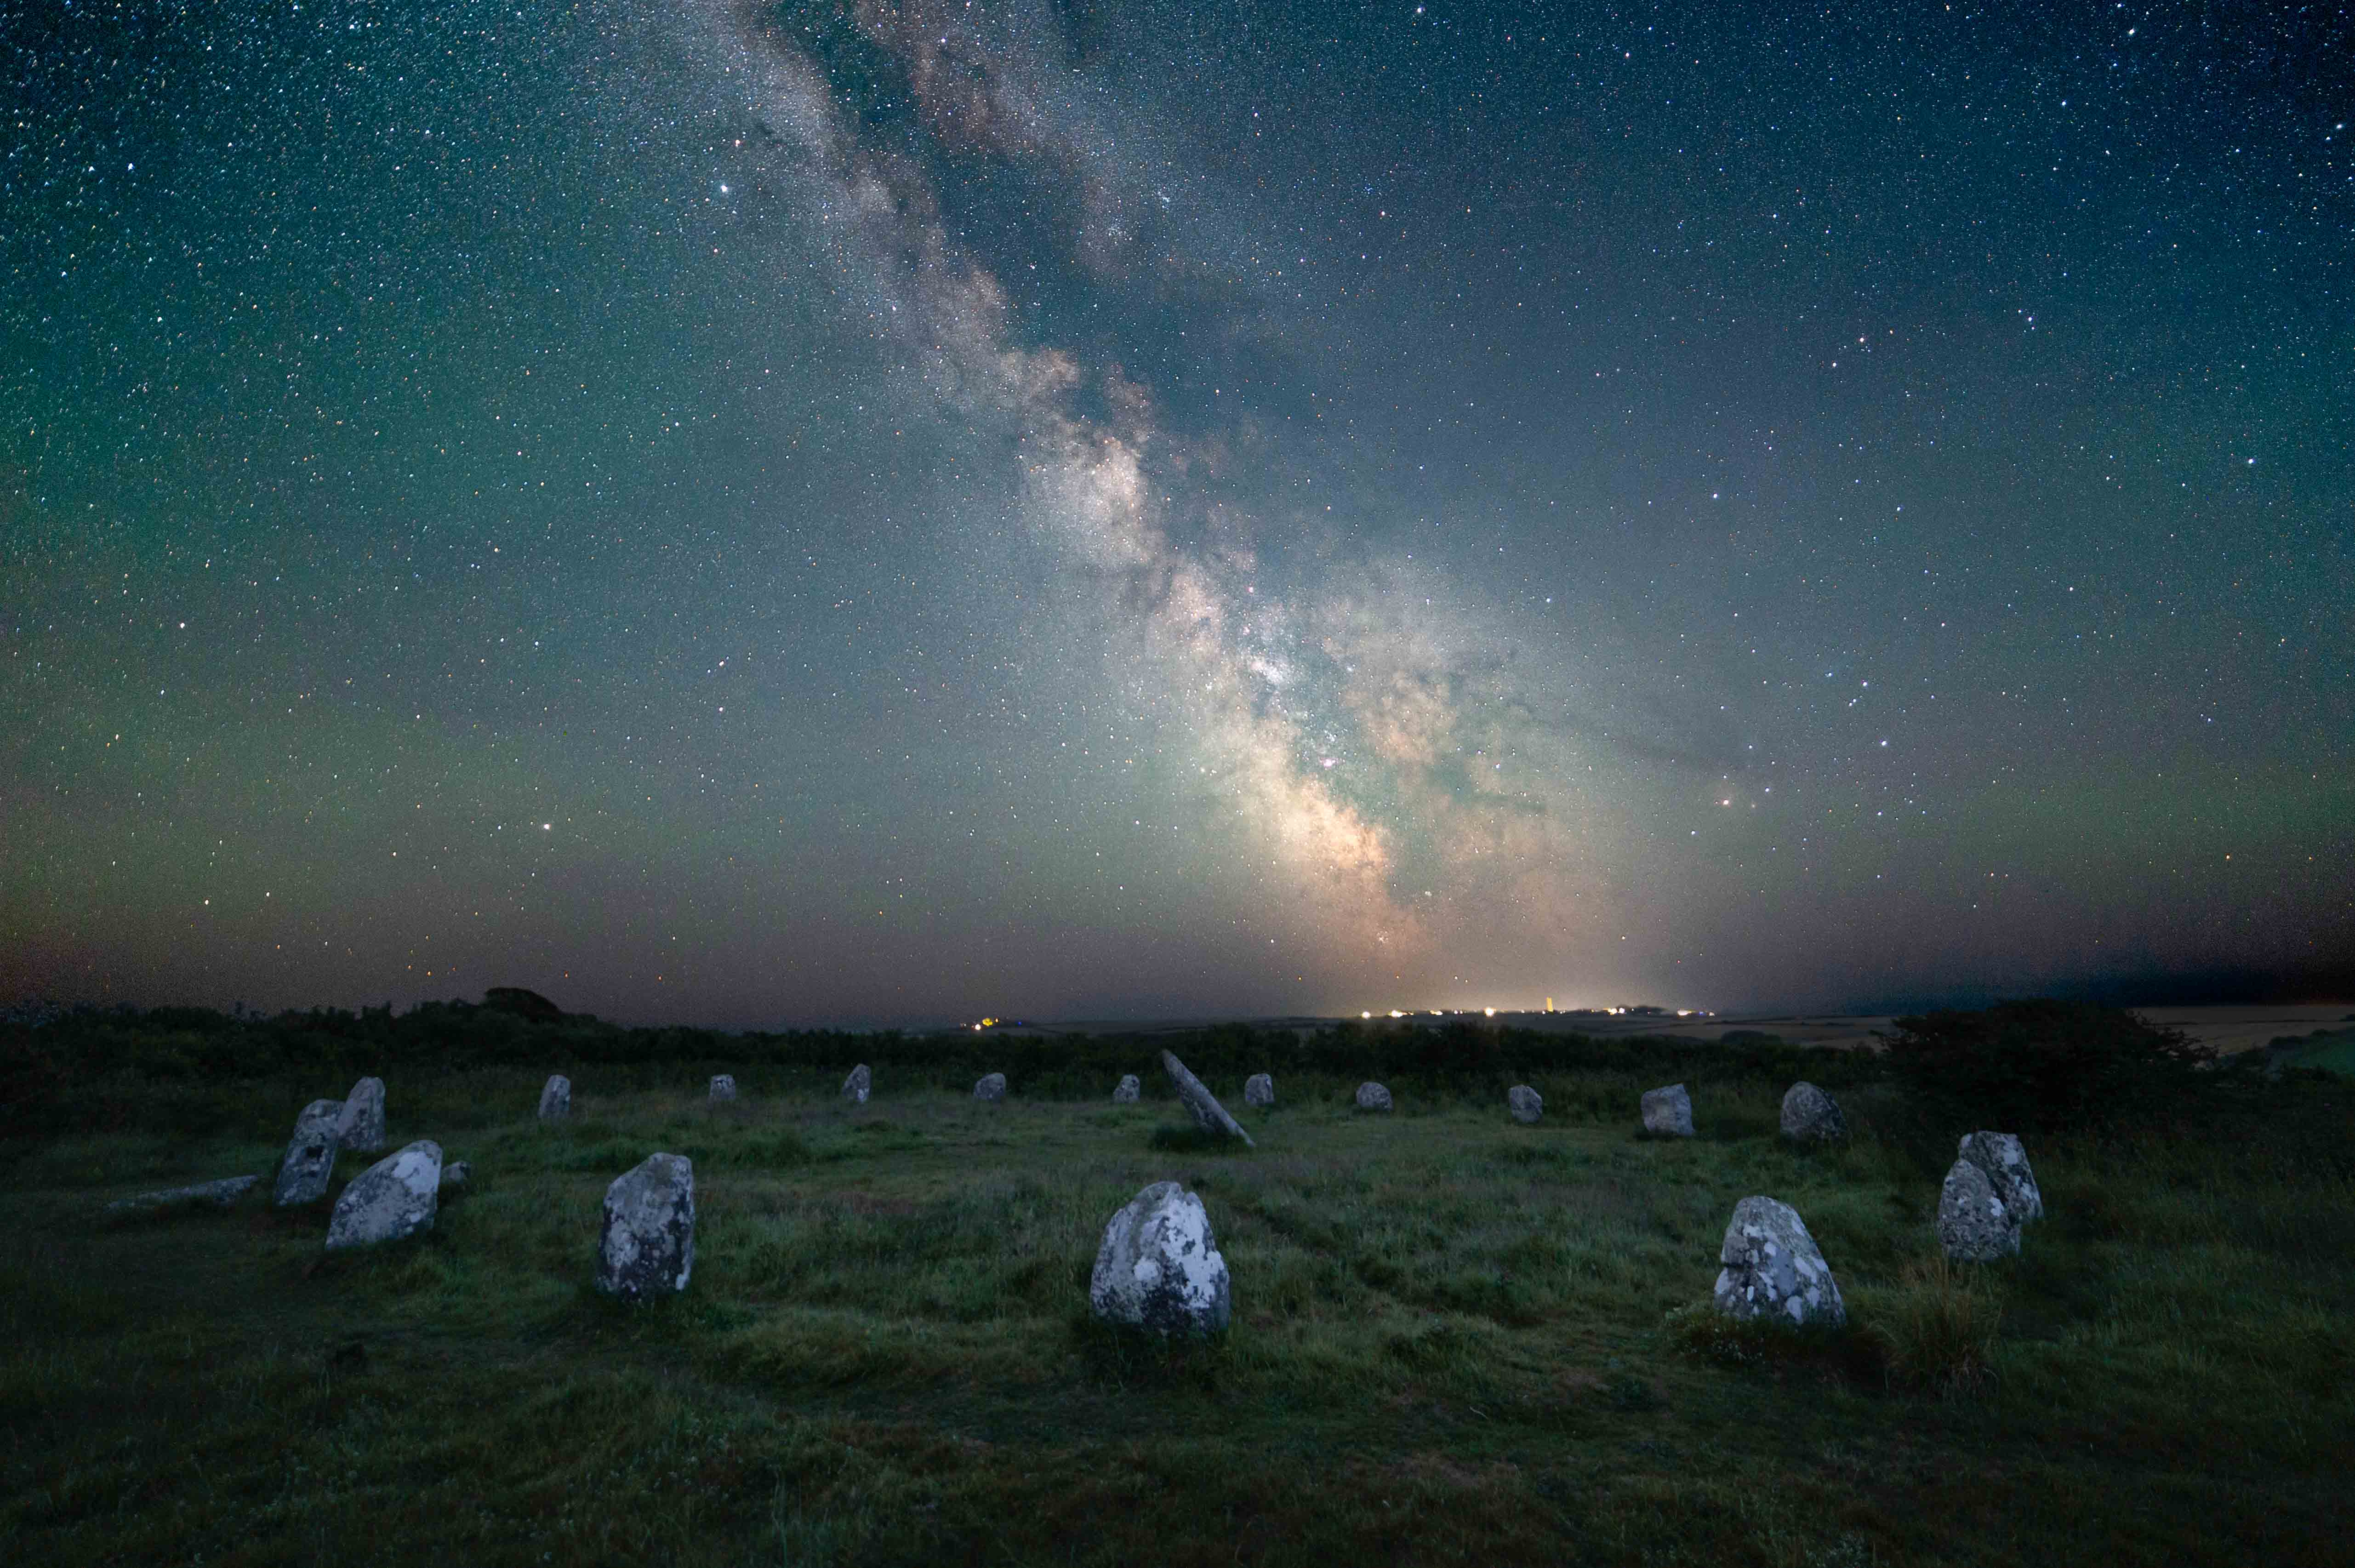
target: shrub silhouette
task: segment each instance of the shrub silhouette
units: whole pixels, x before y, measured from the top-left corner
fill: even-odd
[[[2107,1127],[2186,1110],[2203,1085],[2198,1070],[2214,1061],[2214,1052],[2174,1029],[2154,1027],[2125,1008],[2039,998],[2002,1003],[1980,1012],[1944,1011],[1898,1019],[1883,1050],[1889,1072],[1921,1117],[1943,1129],[1988,1128],[2018,1132]]]

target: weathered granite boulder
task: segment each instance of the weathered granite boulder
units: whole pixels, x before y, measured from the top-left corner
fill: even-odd
[[[1829,1094],[1809,1083],[1802,1081],[1794,1084],[1786,1093],[1781,1106],[1780,1125],[1783,1136],[1799,1142],[1828,1142],[1845,1138],[1848,1130],[1840,1108]]]
[[[1681,1083],[1646,1092],[1641,1096],[1640,1105],[1644,1131],[1654,1136],[1691,1137],[1695,1136],[1689,1093]]]
[[[439,1189],[441,1200],[445,1202],[464,1195],[471,1189],[472,1168],[470,1161],[459,1160],[445,1163],[441,1171]]]
[[[1172,1052],[1165,1050],[1161,1054],[1162,1064],[1178,1094],[1199,1129],[1241,1141],[1246,1147],[1255,1147],[1253,1141],[1213,1095]]]
[[[341,1101],[313,1101],[300,1115],[273,1185],[272,1202],[277,1208],[313,1203],[325,1194],[340,1147]]]
[[[1832,1274],[1796,1211],[1769,1197],[1751,1196],[1739,1200],[1725,1232],[1721,1251],[1721,1272],[1715,1284],[1714,1299],[1718,1309],[1736,1318],[1778,1317],[1797,1326],[1838,1327],[1846,1322],[1845,1307]]]
[[[1091,1279],[1090,1308],[1099,1321],[1162,1334],[1216,1333],[1228,1327],[1231,1308],[1230,1277],[1200,1199],[1172,1180],[1146,1186],[1107,1222]]]
[[[1244,1096],[1248,1105],[1268,1109],[1274,1104],[1275,1097],[1272,1078],[1269,1074],[1263,1072],[1252,1075],[1247,1079],[1244,1088]]]
[[[420,1139],[378,1162],[346,1186],[334,1207],[325,1243],[328,1251],[395,1241],[433,1226],[442,1179],[442,1152],[437,1143]]]
[[[1949,1169],[1943,1185],[1936,1223],[1940,1243],[1947,1258],[1957,1262],[1989,1263],[2019,1253],[2019,1221],[2008,1209],[1986,1172],[1967,1159],[1959,1157]]]
[[[696,1217],[692,1162],[687,1157],[657,1152],[611,1184],[605,1196],[596,1287],[634,1303],[686,1289],[693,1263]]]
[[[738,1093],[736,1081],[731,1073],[714,1074],[709,1080],[709,1099],[714,1103],[736,1101]]]
[[[144,1193],[108,1203],[108,1212],[119,1212],[164,1210],[186,1205],[208,1204],[227,1209],[262,1180],[260,1175],[243,1175],[194,1185]]]
[[[1135,1074],[1127,1074],[1123,1076],[1116,1085],[1113,1094],[1113,1101],[1116,1104],[1135,1104],[1141,1099],[1141,1083]]]
[[[2041,1220],[2044,1213],[2040,1190],[2019,1139],[2015,1135],[1983,1130],[1964,1136],[1959,1142],[1958,1157],[1978,1168],[1987,1178],[1995,1192],[2017,1224]]]
[[[385,1086],[381,1079],[366,1076],[355,1083],[344,1103],[339,1121],[339,1136],[342,1148],[365,1153],[381,1152],[386,1141]]]
[[[1542,1097],[1533,1087],[1526,1084],[1516,1084],[1508,1091],[1508,1110],[1516,1122],[1532,1125],[1540,1120],[1543,1108]]]
[[[1393,1108],[1391,1092],[1380,1083],[1368,1082],[1360,1083],[1355,1093],[1355,1104],[1358,1110],[1389,1112]]]
[[[562,1074],[552,1074],[546,1082],[538,1103],[538,1115],[541,1121],[555,1121],[569,1119],[571,1106],[571,1086],[569,1078]]]
[[[977,1080],[972,1095],[976,1100],[995,1102],[1003,1100],[1007,1090],[1007,1081],[1003,1072],[991,1072]]]
[[[855,1066],[845,1081],[841,1090],[842,1098],[862,1105],[868,1101],[871,1091],[871,1072],[867,1064],[861,1063]]]

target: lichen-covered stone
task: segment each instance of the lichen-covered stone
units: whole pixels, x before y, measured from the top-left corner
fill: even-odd
[[[2010,1213],[1985,1171],[1966,1158],[1958,1158],[1949,1170],[1943,1184],[1936,1224],[1939,1238],[1946,1258],[1956,1262],[1988,1263],[2019,1253],[2019,1221]]]
[[[186,1205],[208,1204],[228,1209],[262,1180],[260,1175],[243,1175],[189,1186],[147,1192],[111,1202],[106,1206],[109,1212],[164,1210]]]
[[[1125,1074],[1121,1078],[1113,1093],[1113,1101],[1116,1104],[1136,1104],[1141,1098],[1141,1083],[1135,1074]]]
[[[871,1072],[867,1064],[861,1063],[855,1066],[845,1081],[841,1092],[842,1097],[854,1103],[863,1104],[868,1101],[871,1091]]]
[[[2041,1193],[2019,1138],[2011,1134],[1981,1130],[1962,1137],[1957,1157],[1973,1164],[1986,1175],[1998,1197],[2019,1225],[2039,1220],[2044,1215]]]
[[[1217,1333],[1228,1326],[1231,1309],[1230,1276],[1200,1199],[1172,1180],[1146,1186],[1107,1222],[1091,1279],[1089,1307],[1097,1320],[1161,1334]]]
[[[731,1102],[737,1099],[737,1082],[731,1073],[714,1074],[709,1080],[709,1097],[711,1102]]]
[[[1828,1093],[1804,1080],[1791,1086],[1782,1102],[1780,1122],[1782,1136],[1801,1142],[1826,1142],[1845,1138],[1847,1131],[1844,1116],[1836,1102]]]
[[[432,1226],[437,1212],[442,1165],[440,1146],[430,1140],[417,1140],[377,1163],[347,1185],[334,1206],[325,1246],[332,1251],[399,1240]]]
[[[692,1161],[686,1157],[657,1152],[611,1184],[605,1196],[596,1284],[599,1289],[635,1303],[686,1289],[693,1264],[696,1218]]]
[[[1796,1326],[1838,1327],[1846,1322],[1845,1307],[1829,1267],[1796,1210],[1769,1197],[1753,1195],[1739,1201],[1725,1232],[1721,1251],[1721,1272],[1715,1284],[1714,1299],[1718,1309],[1736,1318],[1776,1318]]]
[[[1533,1087],[1526,1084],[1517,1084],[1508,1089],[1508,1108],[1514,1120],[1523,1124],[1535,1124],[1541,1118],[1543,1107],[1542,1098]]]
[[[386,1141],[385,1086],[381,1079],[366,1076],[354,1084],[343,1105],[339,1122],[339,1136],[342,1148],[363,1153],[381,1152]]]
[[[1642,1123],[1646,1132],[1656,1136],[1690,1137],[1695,1136],[1689,1092],[1681,1083],[1645,1092],[1640,1102]]]
[[[1003,1100],[1007,1090],[1007,1081],[1003,1072],[991,1072],[977,1080],[973,1092],[973,1096],[975,1100],[994,1102]]]
[[[1248,1105],[1268,1109],[1274,1104],[1275,1095],[1271,1076],[1263,1072],[1252,1075],[1247,1079],[1244,1089],[1244,1096]]]
[[[1361,1111],[1389,1112],[1393,1108],[1391,1092],[1380,1083],[1367,1082],[1359,1085],[1355,1093],[1355,1106]]]
[[[556,1121],[569,1119],[571,1106],[571,1085],[568,1077],[562,1074],[552,1074],[546,1082],[538,1104],[538,1115],[541,1121]]]
[[[339,1125],[343,1108],[341,1101],[313,1101],[300,1115],[273,1184],[272,1202],[275,1207],[291,1207],[314,1202],[325,1195],[331,1179],[340,1146]]]
[[[1241,1141],[1247,1147],[1255,1147],[1253,1141],[1213,1095],[1172,1052],[1166,1050],[1161,1052],[1162,1064],[1178,1094],[1199,1129]]]
[[[459,1160],[444,1163],[441,1172],[439,1191],[442,1202],[462,1196],[472,1188],[472,1168],[470,1161]]]

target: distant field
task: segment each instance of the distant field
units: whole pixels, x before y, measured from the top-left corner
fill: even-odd
[[[2355,1360],[2355,1185],[2339,1135],[2291,1114],[2314,1093],[2291,1083],[2279,1114],[2201,1136],[2030,1143],[2050,1212],[2018,1264],[1941,1277],[1931,1228],[1948,1140],[1904,1133],[1880,1087],[1849,1096],[1859,1136],[1829,1153],[1779,1144],[1776,1083],[1694,1082],[1698,1141],[1636,1138],[1632,1077],[1541,1077],[1547,1121],[1519,1127],[1489,1092],[1405,1093],[1388,1118],[1351,1113],[1346,1076],[1282,1080],[1273,1113],[1246,1111],[1238,1083],[1213,1082],[1259,1139],[1255,1154],[1155,1147],[1174,1103],[973,1101],[928,1088],[845,1106],[825,1076],[744,1070],[742,1104],[710,1107],[694,1077],[615,1093],[581,1072],[570,1125],[538,1125],[536,1070],[394,1077],[392,1142],[430,1135],[475,1167],[478,1189],[417,1243],[323,1258],[324,1208],[103,1220],[104,1200],[150,1187],[275,1168],[278,1105],[344,1084],[272,1084],[261,1115],[213,1137],[125,1131],[0,1144],[13,1223],[0,1233],[0,1559],[10,1563],[1730,1563],[1771,1564],[2348,1562]],[[1167,1177],[1200,1191],[1234,1276],[1235,1328],[1217,1345],[1152,1354],[1089,1324],[1083,1287],[1104,1219],[1143,1184]],[[1697,1339],[1676,1314],[1706,1300],[1733,1201],[1760,1191],[1796,1205],[1837,1271],[1855,1327],[1820,1344]],[[702,1217],[693,1284],[676,1302],[633,1312],[588,1288],[602,1189],[653,1149],[692,1155]],[[1974,1384],[1961,1336],[1977,1342],[1993,1376]]]

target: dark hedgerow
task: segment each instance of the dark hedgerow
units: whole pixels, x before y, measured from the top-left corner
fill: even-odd
[[[1945,1127],[1987,1127],[2017,1132],[2073,1130],[2166,1118],[2190,1106],[2203,1087],[2203,1069],[2213,1065],[2216,1053],[2174,1029],[2155,1027],[2124,1008],[2045,998],[2000,1003],[1981,1012],[1943,1011],[1896,1019],[1883,1052],[1889,1073],[1924,1122]]]

